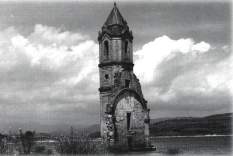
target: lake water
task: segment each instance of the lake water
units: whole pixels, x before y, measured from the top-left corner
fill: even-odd
[[[228,156],[232,156],[232,136],[196,136],[192,137],[161,137],[153,138],[152,141],[154,146],[156,146],[157,150],[153,152],[140,153],[136,153],[124,154],[124,156],[130,155],[134,155],[155,156],[178,155],[187,156],[210,156],[215,155]]]

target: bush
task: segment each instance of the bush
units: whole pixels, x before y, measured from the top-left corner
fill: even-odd
[[[56,148],[59,153],[64,154],[91,154],[102,153],[106,152],[105,148],[98,142],[95,141],[91,138],[90,138],[88,134],[84,133],[74,134],[74,132],[72,131],[70,136],[62,136],[58,137],[58,143]]]

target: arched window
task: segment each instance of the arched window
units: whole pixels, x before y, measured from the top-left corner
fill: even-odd
[[[125,44],[125,49],[124,47],[125,54],[127,54],[128,48],[128,41],[126,41]]]
[[[104,54],[107,59],[109,55],[109,45],[108,41],[104,41]]]

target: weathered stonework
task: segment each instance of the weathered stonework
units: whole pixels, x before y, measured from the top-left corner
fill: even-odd
[[[101,30],[98,37],[99,45],[99,64],[100,86],[99,90],[100,94],[100,114],[101,136],[106,143],[110,146],[121,145],[129,149],[149,146],[149,110],[147,107],[147,101],[144,99],[139,81],[133,71],[133,36],[126,22],[115,5],[111,12]]]

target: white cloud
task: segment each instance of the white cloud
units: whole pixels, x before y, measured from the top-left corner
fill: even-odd
[[[67,46],[74,45],[80,42],[88,39],[88,36],[87,36],[83,34],[70,32],[68,31],[62,31],[61,29],[47,26],[39,24],[35,25],[34,31],[29,37],[32,42],[47,45],[60,46]]]
[[[204,42],[196,43],[190,38],[174,40],[170,38],[167,36],[160,36],[162,37],[155,38],[154,41],[147,43],[139,50],[135,52],[135,55],[137,55],[139,59],[135,61],[135,71],[136,73],[143,82],[148,83],[154,80],[154,72],[159,64],[165,59],[171,59],[174,55],[177,52],[185,54],[188,53],[199,52],[201,53],[206,52],[210,49],[210,45],[208,43]]]
[[[202,41],[203,42],[198,43],[194,45],[193,46],[191,50],[194,51],[203,52],[207,52],[210,48],[210,44],[207,43]]]
[[[92,103],[95,105],[96,103],[90,101],[98,101],[98,46],[94,41],[89,39],[88,36],[77,33],[66,31],[52,27],[41,25],[35,25],[34,31],[27,36],[22,35],[18,30],[12,27],[0,32],[0,67],[1,71],[0,84],[0,103],[5,106],[1,108],[5,111],[9,112],[8,116],[16,116],[18,115],[24,118],[31,115],[41,114],[41,112],[48,113],[51,118],[56,119],[56,115],[52,112],[58,111],[58,106],[62,104],[62,106],[68,105],[71,107],[82,108],[87,106]],[[43,111],[39,108],[42,108],[48,111]],[[37,116],[39,121],[41,116]],[[23,108],[27,107],[28,111]],[[21,107],[13,107],[18,105]]]
[[[51,27],[40,25],[36,25],[33,33],[26,37],[20,34],[16,33],[16,30],[12,29],[8,29],[2,34],[6,33],[13,34],[9,38],[3,39],[6,44],[2,44],[1,49],[2,53],[2,57],[6,59],[10,59],[9,51],[12,55],[22,55],[26,57],[30,63],[31,66],[40,66],[46,68],[50,68],[51,70],[64,67],[71,65],[75,65],[80,67],[85,65],[83,63],[91,63],[96,65],[97,61],[97,52],[98,48],[96,43],[92,40],[88,40],[86,36],[82,36],[81,34],[68,32],[62,32],[58,29]],[[19,58],[15,57],[13,58],[17,60]],[[86,57],[86,60],[82,59]]]
[[[212,89],[225,89],[227,88],[231,93],[233,98],[233,95],[233,61],[233,55],[231,55],[230,58],[229,58],[223,62],[220,62],[213,71],[214,72],[209,73],[206,77],[207,81],[209,85]]]
[[[220,113],[227,112],[233,103],[232,104],[233,96],[233,74],[232,76],[233,67],[232,60],[233,56],[228,46],[218,47],[214,47],[204,41],[196,43],[192,38],[180,39],[174,40],[167,36],[161,36],[152,41],[147,43],[139,50],[135,52],[137,59],[135,62],[135,71],[139,78],[143,89],[145,98],[148,100],[151,108],[156,110],[162,107],[165,111],[177,109],[184,114],[190,111],[193,113],[189,115],[212,113]]]
[[[28,42],[28,40],[22,36],[21,35],[17,35],[13,37],[12,36],[11,42],[13,47],[24,47]]]

